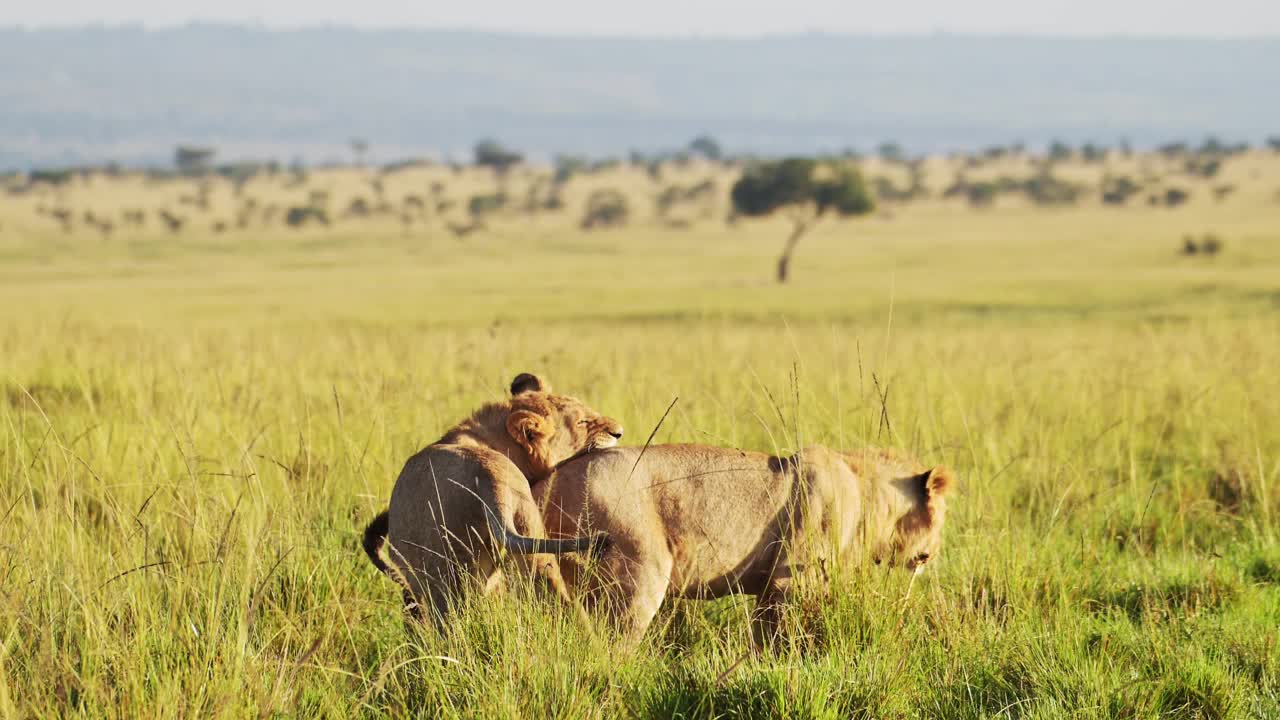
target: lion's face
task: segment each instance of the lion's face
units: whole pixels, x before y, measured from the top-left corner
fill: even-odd
[[[947,493],[954,485],[954,477],[944,468],[935,468],[909,479],[912,501],[910,509],[896,521],[892,535],[884,546],[877,554],[877,563],[886,558],[890,565],[919,571],[939,555],[942,545],[942,534],[945,518]]]
[[[583,452],[616,446],[623,433],[622,425],[612,418],[602,415],[579,400],[569,396],[554,394],[544,380],[529,374],[520,374],[512,383],[511,411],[507,421],[508,432],[526,450],[531,466],[541,476],[549,475],[558,464]]]

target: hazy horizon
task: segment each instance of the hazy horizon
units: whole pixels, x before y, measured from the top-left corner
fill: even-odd
[[[692,4],[675,0],[652,0],[643,4],[602,6],[587,0],[561,0],[536,4],[503,0],[474,0],[468,3],[423,5],[409,2],[378,2],[355,5],[334,0],[284,0],[265,7],[253,0],[224,0],[216,4],[154,0],[119,0],[106,6],[92,0],[55,0],[0,9],[0,26],[37,29],[100,25],[140,25],[162,29],[194,23],[230,24],[283,30],[321,26],[385,29],[469,31],[562,36],[649,37],[747,37],[820,32],[841,35],[928,35],[932,34],[1163,37],[1268,37],[1280,35],[1280,4],[1264,0],[1224,0],[1210,4],[1186,0],[1046,0],[1030,4],[1015,0],[978,0],[960,5],[944,0],[922,0],[909,5],[857,8],[836,0],[803,0],[782,5],[768,0],[712,0]]]
[[[110,161],[152,164],[168,162],[177,143],[215,145],[221,159],[274,157],[315,162],[349,157],[348,138],[366,138],[372,160],[468,157],[476,140],[493,137],[537,158],[563,153],[599,157],[677,149],[699,134],[711,133],[728,152],[767,155],[864,150],[892,140],[914,153],[949,152],[1012,143],[1043,147],[1052,141],[1147,147],[1214,136],[1227,141],[1259,142],[1280,132],[1280,97],[1269,91],[1280,63],[1280,39],[1162,38],[1043,38],[948,35],[884,37],[827,34],[737,38],[714,37],[601,39],[588,37],[511,35],[492,31],[372,31],[330,27],[288,32],[221,24],[145,32],[138,27],[0,32],[0,169]]]

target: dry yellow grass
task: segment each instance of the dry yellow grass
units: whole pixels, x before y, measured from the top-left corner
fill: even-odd
[[[456,240],[436,217],[405,230],[396,217],[299,230],[278,226],[210,233],[239,203],[225,182],[211,190],[211,211],[182,233],[61,231],[36,206],[173,208],[195,185],[101,179],[0,204],[0,715],[556,716],[1095,717],[1268,717],[1280,712],[1280,555],[1276,555],[1280,339],[1280,156],[1256,153],[1228,161],[1218,180],[1184,182],[1194,193],[1187,207],[1038,209],[1009,202],[984,211],[933,199],[850,222],[825,221],[799,245],[790,287],[770,280],[786,228],[779,220],[725,226],[723,211],[683,232],[662,228],[649,217],[656,186],[639,170],[573,179],[565,213],[494,219],[487,231]],[[358,530],[384,504],[402,460],[524,370],[534,370],[627,424],[630,442],[640,443],[675,396],[681,398],[657,437],[787,451],[807,442],[895,445],[956,469],[962,483],[938,569],[906,599],[904,577],[857,569],[833,580],[832,594],[794,608],[795,643],[775,655],[736,663],[748,647],[744,603],[674,603],[638,653],[621,657],[608,639],[585,638],[545,603],[478,602],[447,638],[406,636],[398,615],[399,596],[359,553]],[[635,210],[628,228],[590,234],[575,229],[585,195],[600,186],[624,188]],[[443,180],[455,201],[496,187],[491,176],[429,168],[383,179],[390,200]],[[334,169],[309,176],[337,210],[368,189],[368,173]],[[244,194],[280,206],[306,197],[281,179],[250,182]],[[1179,255],[1183,234],[1218,234],[1226,247],[1216,258]],[[933,159],[930,185],[946,186],[955,163]],[[713,171],[694,167],[663,182],[696,183]],[[1240,188],[1219,204],[1206,188],[1224,181]],[[1073,165],[1061,173],[1097,178],[1099,169]]]

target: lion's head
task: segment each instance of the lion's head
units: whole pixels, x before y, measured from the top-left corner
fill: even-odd
[[[907,512],[897,519],[891,535],[885,544],[876,554],[877,563],[886,558],[892,566],[902,566],[912,570],[920,570],[931,560],[939,555],[942,544],[942,532],[945,519],[947,493],[955,486],[955,480],[950,471],[943,467],[936,467],[913,476],[896,481],[909,503]]]
[[[548,383],[538,376],[528,373],[521,373],[512,381],[510,407],[506,422],[507,433],[526,451],[532,470],[539,476],[549,475],[558,464],[583,452],[616,446],[623,433],[622,425],[612,418],[602,415],[576,398],[553,393]]]

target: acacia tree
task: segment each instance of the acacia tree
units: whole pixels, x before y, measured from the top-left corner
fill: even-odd
[[[689,144],[688,149],[692,152],[700,155],[709,161],[718,162],[723,159],[723,152],[719,143],[712,137],[708,135],[700,135],[692,140]]]
[[[474,163],[478,166],[492,168],[497,175],[504,176],[514,166],[523,162],[523,157],[520,153],[510,150],[495,140],[487,139],[478,142],[474,148]]]
[[[757,165],[748,169],[732,188],[731,197],[735,212],[743,216],[760,217],[782,212],[791,220],[792,228],[777,264],[778,283],[787,283],[790,260],[800,239],[817,221],[830,212],[843,216],[856,216],[870,213],[874,208],[874,203],[860,174],[853,168],[846,165],[821,164],[813,159],[796,157]]]
[[[213,148],[181,145],[175,149],[175,164],[180,172],[191,175],[206,172],[216,152]]]

